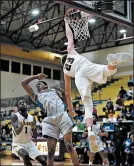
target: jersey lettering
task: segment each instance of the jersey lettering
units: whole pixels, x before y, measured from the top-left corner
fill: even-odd
[[[72,70],[71,69],[71,67],[74,61],[74,58],[67,58],[65,65],[65,67],[64,68],[68,71]]]

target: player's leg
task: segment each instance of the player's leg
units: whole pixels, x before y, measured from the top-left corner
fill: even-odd
[[[77,153],[74,148],[72,142],[72,129],[74,126],[75,125],[70,116],[67,112],[64,112],[62,115],[57,118],[58,120],[59,127],[60,131],[64,137],[64,140],[67,150],[69,153],[71,157],[71,159],[74,165],[77,165],[75,166],[79,165],[79,161]]]
[[[74,148],[72,142],[72,132],[67,133],[69,134],[64,135],[64,140],[67,150],[69,153],[71,157],[72,162],[75,166],[79,165],[79,161],[77,153]]]
[[[102,159],[104,165],[107,165],[108,163],[108,161],[104,152],[104,151],[105,150],[99,152],[99,153]]]
[[[46,161],[44,156],[42,155],[40,155],[36,157],[35,160],[37,160],[42,166],[46,166]]]
[[[53,166],[54,164],[54,156],[57,142],[57,139],[50,137],[48,137],[47,140],[48,152],[47,161],[47,165],[49,166]]]
[[[27,166],[32,166],[32,164],[30,160],[29,154],[25,149],[21,148],[22,149],[19,149],[17,153],[20,158],[23,159],[24,165]]]
[[[93,104],[92,97],[91,93],[92,85],[93,82],[87,78],[86,77],[84,74],[85,73],[82,68],[80,71],[79,69],[79,73],[78,71],[75,77],[75,83],[78,90],[80,94],[84,105],[85,111],[85,120],[88,131],[89,142],[90,140],[91,142],[91,148],[93,152],[94,152],[98,151],[98,147],[99,148],[96,142],[96,138],[95,134],[92,130],[93,118],[92,113],[93,115]]]
[[[88,153],[89,157],[89,166],[92,166],[95,155],[96,154],[89,151]]]

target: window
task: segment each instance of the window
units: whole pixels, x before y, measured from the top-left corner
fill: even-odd
[[[43,73],[47,75],[48,77],[47,78],[51,79],[51,69],[49,68],[45,68],[44,66],[43,71]]]
[[[1,62],[1,71],[4,71],[9,72],[9,61],[8,60],[4,60],[2,58],[0,64]]]
[[[53,79],[56,80],[60,80],[61,78],[61,71],[59,70],[55,70],[54,68],[53,73]]]
[[[18,62],[13,62],[12,60],[11,71],[12,73],[16,73],[20,74],[20,63]]]
[[[31,65],[29,64],[23,64],[22,74],[27,75],[31,75]]]
[[[37,75],[37,74],[41,73],[41,67],[39,66],[33,66],[33,75]]]

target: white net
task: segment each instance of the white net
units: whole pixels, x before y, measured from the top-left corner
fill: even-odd
[[[88,39],[86,38],[90,37],[90,35],[88,27],[88,21],[90,17],[91,19],[92,15],[84,12],[73,9],[70,9],[68,13],[66,14],[65,18],[67,19],[68,23],[72,28],[74,32],[74,36],[76,40],[77,38],[79,41],[81,40]]]

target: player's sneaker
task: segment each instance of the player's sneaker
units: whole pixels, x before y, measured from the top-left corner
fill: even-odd
[[[112,54],[108,54],[106,59],[107,59],[108,62],[112,65],[116,65],[120,63],[129,62],[133,60],[133,56],[125,52],[121,52],[121,53]]]
[[[93,153],[95,153],[99,151],[99,147],[96,141],[96,136],[94,132],[92,131],[88,131],[88,136],[90,144],[90,148]]]

